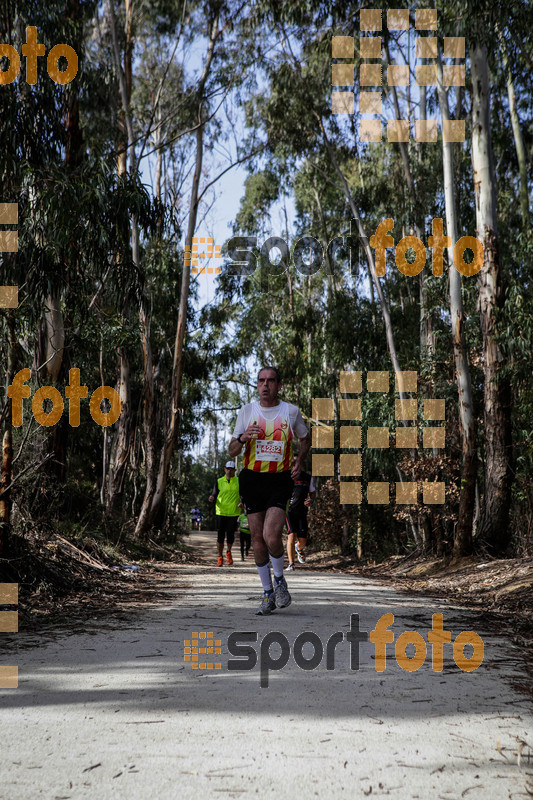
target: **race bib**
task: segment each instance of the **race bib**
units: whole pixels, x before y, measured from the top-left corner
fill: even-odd
[[[279,462],[283,460],[285,444],[283,441],[263,440],[256,440],[255,445],[255,458],[259,461],[270,461]]]

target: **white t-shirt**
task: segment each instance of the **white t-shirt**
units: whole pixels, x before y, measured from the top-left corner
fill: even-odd
[[[259,407],[261,415],[268,420],[275,420],[280,411],[281,401],[278,405],[271,407],[265,407],[260,405],[258,401],[252,403],[246,404],[239,410],[234,430],[232,436],[236,439],[246,431],[251,421],[253,416],[257,417],[257,411],[254,415],[253,407]],[[295,437],[300,438],[305,438],[308,434],[308,430],[298,407],[289,403],[285,403],[288,407],[290,424]]]

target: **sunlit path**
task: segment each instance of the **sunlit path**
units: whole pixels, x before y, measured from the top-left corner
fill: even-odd
[[[508,684],[521,665],[513,644],[480,627],[476,615],[454,606],[439,606],[427,598],[414,598],[360,577],[302,571],[289,575],[293,605],[262,619],[252,614],[259,600],[257,576],[250,561],[233,567],[186,565],[173,602],[139,614],[138,619],[114,630],[101,630],[97,621],[82,635],[60,634],[26,650],[24,631],[18,633],[17,647],[1,659],[17,658],[20,672],[20,688],[0,693],[3,738],[0,797],[34,800],[36,796],[64,798],[213,797],[220,792],[233,797],[355,796],[469,798],[481,800],[523,796],[527,772],[533,772],[523,750],[521,767],[516,763],[519,741],[532,742],[532,718],[525,701]],[[334,669],[326,670],[326,654],[315,670],[305,672],[294,663],[293,642],[304,630],[316,633],[324,646],[335,632],[348,633],[351,614],[359,614],[360,631],[371,631],[384,613],[394,613],[394,640],[405,630],[418,631],[426,640],[433,613],[441,613],[453,639],[463,630],[476,630],[485,642],[485,662],[473,673],[462,672],[452,659],[451,644],[444,647],[444,671],[432,671],[430,647],[425,663],[417,672],[405,672],[394,660],[394,645],[387,645],[386,671],[375,672],[374,644],[361,642],[359,670],[350,670],[350,647],[345,638],[336,646]],[[184,659],[184,642],[195,632],[210,632],[221,641],[220,670],[194,670]],[[251,671],[228,670],[228,636],[235,631],[256,632],[258,663]],[[283,669],[264,671],[269,687],[260,689],[261,640],[269,632],[278,631],[289,643],[292,651]],[[215,545],[212,532],[189,536],[209,562]],[[306,659],[313,655],[311,644],[301,650]],[[272,644],[271,657],[276,661],[281,649]]]

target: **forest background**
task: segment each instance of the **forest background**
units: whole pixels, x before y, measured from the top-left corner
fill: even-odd
[[[533,7],[517,0],[501,5],[481,1],[436,3],[439,86],[416,87],[415,8],[410,8],[410,32],[382,31],[382,119],[410,119],[410,142],[365,144],[359,130],[359,4],[328,2],[186,2],[170,0],[51,0],[45,4],[4,0],[0,5],[0,38],[21,53],[28,25],[35,25],[47,52],[57,43],[69,43],[79,55],[79,74],[63,87],[50,79],[40,58],[37,85],[26,83],[24,58],[19,78],[0,88],[2,202],[19,203],[19,252],[1,254],[0,285],[19,285],[19,307],[1,310],[1,356],[4,369],[0,503],[0,566],[14,580],[29,552],[53,547],[54,537],[104,550],[125,543],[175,540],[188,526],[188,510],[197,503],[207,512],[207,496],[227,457],[225,449],[237,408],[253,398],[257,365],[275,363],[284,375],[284,398],[299,405],[312,427],[324,426],[312,413],[312,398],[334,398],[335,476],[320,479],[314,519],[315,542],[369,561],[411,551],[448,555],[529,556],[532,550],[533,496],[532,258],[531,205]],[[416,448],[368,448],[368,426],[396,428],[394,391],[363,395],[362,446],[342,452],[362,455],[363,482],[445,481],[446,502],[436,505],[390,504],[340,504],[339,492],[340,374],[349,371],[417,371],[417,397],[446,399],[445,448],[423,448],[424,420],[419,402]],[[324,267],[312,275],[313,249],[296,270],[290,256],[303,235],[325,242],[350,235],[371,236],[384,218],[394,218],[394,241],[413,234],[427,244],[433,218],[442,218],[453,245],[463,235],[476,235],[485,247],[484,268],[474,277],[461,277],[446,253],[443,277],[432,276],[430,262],[416,278],[400,274],[388,249],[386,276],[377,278],[372,247],[324,252]],[[50,428],[37,424],[25,399],[23,425],[14,428],[7,388],[23,368],[31,368],[31,391],[48,384],[64,395],[71,368],[78,368],[90,394],[102,384],[114,387],[121,399],[121,415],[112,427],[97,426],[82,400],[80,427],[69,426],[67,399],[62,419]],[[183,261],[195,237],[209,235],[215,208],[228,202],[218,188],[229,173],[246,171],[232,235],[257,238],[250,257],[258,267],[244,276],[232,268],[225,238],[219,277],[211,276],[213,299],[205,303],[205,286]],[[466,37],[466,85],[449,88],[442,82],[443,36]],[[355,63],[355,114],[332,114],[332,67],[336,63]],[[332,58],[332,36],[354,36],[355,50],[352,62]],[[438,120],[438,142],[415,142],[414,122],[426,119]],[[465,142],[442,142],[442,120],[466,120]],[[407,88],[387,84],[387,66],[408,63],[412,80]],[[381,3],[383,21],[387,11],[408,5]]]

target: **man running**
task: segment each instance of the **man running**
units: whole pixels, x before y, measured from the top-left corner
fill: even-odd
[[[218,557],[217,566],[223,566],[223,550],[225,536],[227,541],[227,548],[226,559],[228,565],[233,565],[233,560],[231,550],[234,541],[237,524],[240,512],[239,481],[235,474],[235,461],[228,461],[224,468],[225,475],[218,479],[209,498],[209,502],[216,500],[216,510]]]
[[[287,545],[288,571],[294,570],[295,553],[299,563],[305,563],[306,559],[305,552],[308,530],[308,509],[316,495],[316,491],[313,478],[309,473],[302,471],[294,483],[294,487],[286,517],[288,532]]]
[[[253,544],[255,561],[264,592],[262,603],[255,614],[262,615],[270,614],[274,609],[287,607],[292,601],[283,573],[284,553],[282,534],[287,504],[293,492],[293,480],[300,474],[303,462],[310,446],[310,436],[299,409],[293,405],[277,399],[282,383],[279,369],[267,365],[259,371],[257,383],[259,402],[248,403],[240,409],[228,450],[231,457],[238,455],[244,446],[243,468],[239,476],[240,491],[246,508]],[[293,440],[296,435],[299,442],[299,454],[293,459]],[[271,579],[269,558],[274,572],[274,588]]]
[[[192,529],[200,531],[201,529],[201,522],[203,518],[203,514],[197,506],[196,506],[191,509],[190,513],[192,524]]]
[[[239,517],[239,527],[238,527],[240,538],[241,561],[245,561],[245,549],[248,556],[251,545],[251,535],[249,527],[248,519],[244,510]]]

